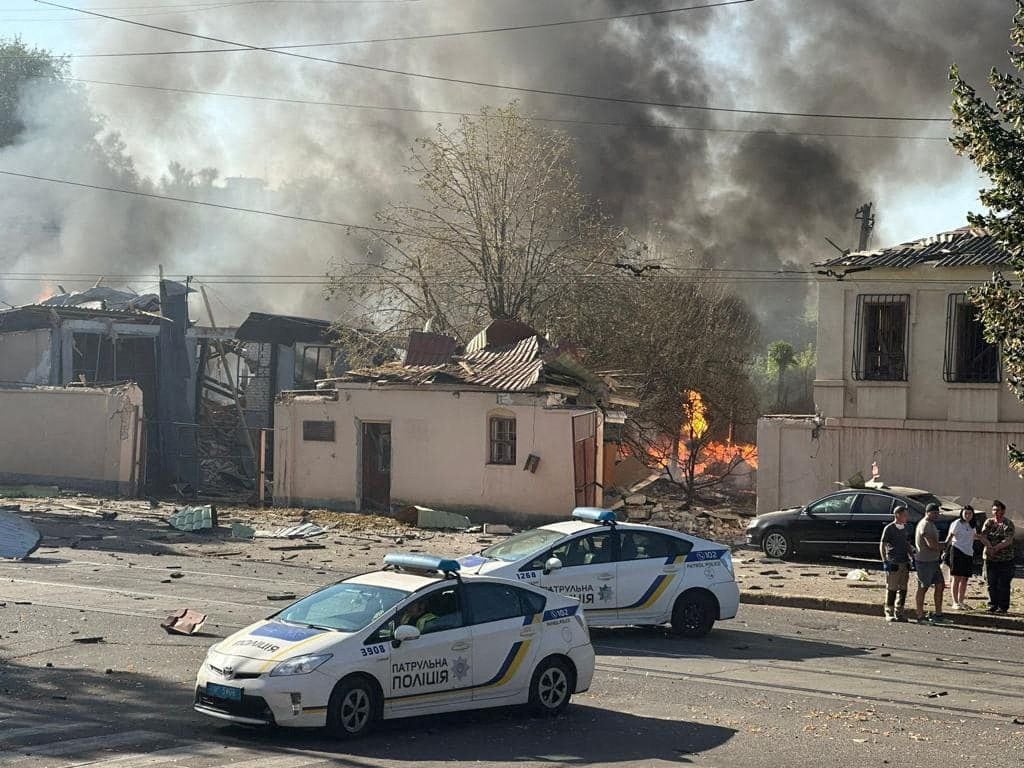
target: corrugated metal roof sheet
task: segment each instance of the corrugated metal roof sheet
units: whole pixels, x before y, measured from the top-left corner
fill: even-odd
[[[999,244],[987,229],[964,227],[884,249],[854,252],[823,262],[819,266],[831,268],[905,268],[922,264],[931,264],[936,267],[994,266],[1008,263],[1011,257],[1009,252]]]

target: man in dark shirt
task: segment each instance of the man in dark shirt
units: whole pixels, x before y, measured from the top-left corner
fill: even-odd
[[[907,507],[900,505],[893,510],[894,520],[883,529],[880,544],[880,554],[883,565],[883,569],[886,573],[887,591],[884,611],[886,621],[907,621],[903,614],[908,586],[910,558],[912,553],[912,546],[907,525],[909,515]]]

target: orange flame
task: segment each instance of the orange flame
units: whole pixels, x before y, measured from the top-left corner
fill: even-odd
[[[662,435],[648,450],[648,454],[661,466],[671,469],[675,464],[686,466],[690,458],[692,448],[696,450],[695,475],[720,474],[730,472],[743,462],[756,471],[758,464],[757,445],[734,441],[731,426],[728,438],[724,441],[700,442],[710,427],[706,409],[701,393],[691,390],[686,392],[686,401],[683,407],[685,419],[677,441],[674,435]]]

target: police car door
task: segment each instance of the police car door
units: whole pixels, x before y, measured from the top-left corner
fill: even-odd
[[[519,588],[511,583],[505,584],[490,582],[466,582],[464,586],[469,619],[472,624],[473,655],[466,659],[471,662],[471,673],[474,684],[474,700],[499,699],[523,694],[528,687],[541,641],[542,623],[545,601],[542,596]],[[457,673],[461,660],[455,659]]]
[[[692,546],[689,541],[646,530],[619,529],[620,543],[616,577],[619,600],[618,618],[626,620],[656,619],[670,614],[673,600],[687,574],[685,560]]]
[[[424,602],[428,619],[424,621],[419,638],[402,642],[398,648],[391,647],[387,673],[381,681],[387,704],[396,709],[433,708],[471,696],[470,683],[464,677],[456,674],[455,664],[457,659],[466,657],[472,649],[471,630],[464,620],[458,582],[448,581],[436,587],[417,595],[416,599],[398,611],[396,626],[415,603]],[[460,696],[457,690],[462,688],[467,690]]]
[[[540,586],[554,592],[579,599],[587,613],[598,617],[604,612],[608,615],[613,615],[617,605],[615,582],[616,565],[615,561],[616,533],[612,528],[604,527],[572,538],[558,545],[541,556],[531,567],[535,565],[541,570]],[[550,557],[555,557],[562,563],[562,567],[545,574],[543,570],[544,564]]]

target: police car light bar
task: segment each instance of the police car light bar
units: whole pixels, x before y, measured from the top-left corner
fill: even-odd
[[[614,511],[606,509],[591,507],[578,507],[573,510],[572,517],[580,520],[605,524],[614,524],[618,521]]]
[[[445,573],[454,573],[460,571],[460,564],[455,559],[447,559],[425,554],[401,553],[394,553],[385,555],[384,564],[405,570],[434,571]]]

